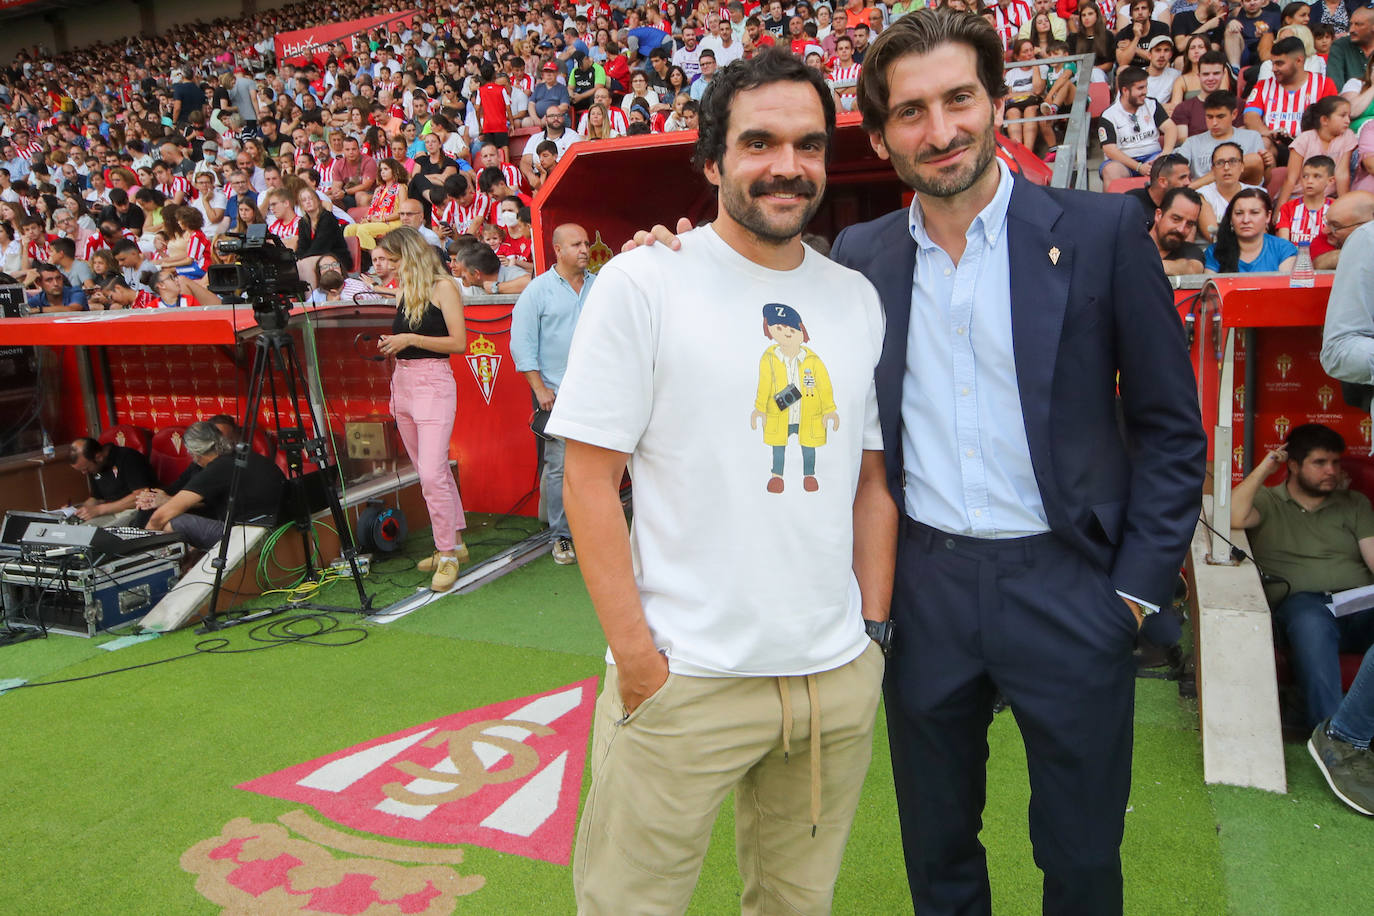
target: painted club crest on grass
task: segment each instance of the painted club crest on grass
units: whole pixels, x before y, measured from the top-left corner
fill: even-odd
[[[242,784],[241,789],[308,805],[336,823],[379,836],[415,842],[478,845],[502,852],[564,865],[569,862],[596,689],[595,677],[555,690],[455,714],[368,741]]]

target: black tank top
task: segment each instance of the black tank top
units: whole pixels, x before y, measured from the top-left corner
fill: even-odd
[[[448,337],[449,333],[442,311],[432,303],[428,304],[424,310],[418,327],[411,327],[406,319],[403,302],[401,302],[393,319],[391,334],[412,333],[425,337]],[[396,354],[396,358],[404,360],[415,359],[449,359],[449,354],[430,350],[414,346],[410,346]]]

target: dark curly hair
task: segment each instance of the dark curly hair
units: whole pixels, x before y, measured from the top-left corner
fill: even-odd
[[[707,162],[718,162],[724,155],[731,110],[736,94],[780,82],[806,83],[814,88],[823,108],[826,130],[826,152],[828,160],[836,122],[834,98],[821,73],[805,65],[802,60],[780,49],[769,49],[749,59],[736,60],[717,72],[700,102],[698,136],[693,155],[693,164],[703,170]]]

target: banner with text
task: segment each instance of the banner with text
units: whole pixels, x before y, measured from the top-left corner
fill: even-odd
[[[364,36],[370,30],[384,25],[387,29],[412,26],[415,10],[390,13],[282,33],[275,36],[275,52],[278,65],[285,63],[304,63],[313,58],[323,59],[327,55],[329,46],[336,42],[342,42],[349,53],[354,53],[354,39]]]

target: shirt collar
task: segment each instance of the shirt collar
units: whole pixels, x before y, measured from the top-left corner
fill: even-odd
[[[982,232],[987,242],[995,245],[999,236],[1004,230],[1013,183],[1010,170],[1000,157],[994,156],[1000,175],[999,185],[993,198],[975,218],[968,229],[968,237],[972,237],[975,230]],[[920,205],[920,197],[918,193],[913,199],[909,211],[909,232],[920,248],[930,250],[938,247],[930,238],[925,228],[923,212]]]

